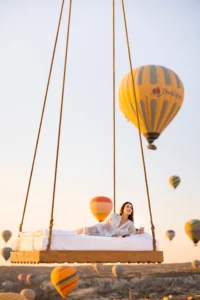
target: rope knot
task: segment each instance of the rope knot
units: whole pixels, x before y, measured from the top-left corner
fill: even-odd
[[[22,230],[22,222],[19,226],[19,232],[23,231]]]

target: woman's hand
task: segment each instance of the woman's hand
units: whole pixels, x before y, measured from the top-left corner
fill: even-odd
[[[137,234],[141,234],[144,233],[144,228],[140,227],[142,228],[140,228],[137,230]]]
[[[118,235],[117,234],[113,234],[112,237],[118,237]]]

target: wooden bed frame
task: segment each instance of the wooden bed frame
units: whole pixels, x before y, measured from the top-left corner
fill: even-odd
[[[43,263],[119,263],[117,262],[124,263],[163,263],[163,251],[113,251],[86,250],[88,251],[63,250],[59,251],[55,250],[51,250],[49,251],[21,251],[11,252],[10,259],[11,263],[30,263],[34,264]]]

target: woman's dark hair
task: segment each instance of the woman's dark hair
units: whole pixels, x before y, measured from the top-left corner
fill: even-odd
[[[128,217],[128,219],[134,222],[134,211],[132,203],[128,202],[127,202],[123,203],[123,204],[120,209],[120,213],[118,214],[122,215],[125,207],[127,205],[125,204],[130,204],[132,207],[132,212]]]

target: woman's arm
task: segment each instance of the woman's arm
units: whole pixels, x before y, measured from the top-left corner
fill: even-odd
[[[131,235],[140,234],[144,232],[142,231],[144,230],[135,228],[135,230],[130,230],[130,233],[126,235],[122,236],[123,237],[130,237]]]
[[[140,228],[136,230],[136,234],[140,234],[144,233],[144,228]]]
[[[110,213],[102,223],[107,224],[109,224],[116,215],[117,217],[117,214],[115,213],[111,213],[111,215]]]
[[[129,227],[128,234],[126,236],[134,235],[137,234],[137,231],[135,227],[134,222],[131,222]]]

